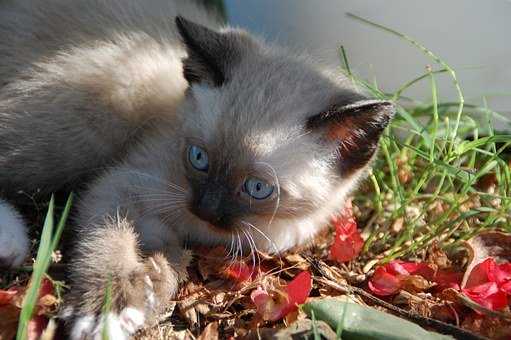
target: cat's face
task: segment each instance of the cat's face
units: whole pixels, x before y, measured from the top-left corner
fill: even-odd
[[[268,251],[285,249],[305,241],[327,223],[330,216],[342,208],[346,194],[352,189],[367,167],[376,150],[379,137],[393,114],[393,106],[387,102],[368,100],[345,85],[329,78],[306,61],[268,47],[239,31],[214,32],[182,19],[177,19],[178,28],[187,47],[188,57],[184,62],[184,76],[191,84],[185,104],[183,130],[184,142],[180,151],[189,196],[188,209],[198,227],[206,233],[216,233],[230,242],[231,237],[253,238],[258,247]]]

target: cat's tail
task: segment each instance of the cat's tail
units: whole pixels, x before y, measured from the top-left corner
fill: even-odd
[[[27,256],[29,251],[29,240],[27,234],[27,227],[21,216],[15,208],[4,200],[0,199],[0,266],[18,266],[22,264]]]

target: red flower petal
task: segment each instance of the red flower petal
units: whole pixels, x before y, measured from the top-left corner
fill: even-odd
[[[463,273],[459,272],[450,271],[444,270],[438,270],[434,277],[432,281],[437,283],[437,290],[443,290],[448,288],[452,288],[458,290],[460,289],[461,282],[463,277]]]
[[[490,277],[495,270],[496,264],[494,258],[488,258],[475,266],[470,273],[464,288],[470,288],[478,286],[491,281]]]
[[[333,218],[332,222],[335,228],[335,238],[330,250],[331,258],[342,263],[350,261],[358,255],[362,249],[364,242],[357,228],[357,225],[351,209],[351,204],[348,204],[341,215]]]
[[[286,290],[288,297],[288,304],[295,306],[299,304],[303,304],[306,300],[310,293],[312,286],[312,280],[310,272],[304,271],[299,274],[287,285]]]
[[[251,293],[251,299],[255,305],[258,314],[261,315],[264,320],[271,321],[275,321],[280,319],[284,317],[283,310],[283,306],[277,304],[274,299],[270,296],[268,292],[260,287],[259,287]]]
[[[384,267],[389,274],[396,275],[408,275],[412,274],[406,269],[405,262],[400,260],[394,260],[384,265]]]
[[[239,283],[251,280],[253,275],[258,271],[254,268],[250,268],[246,263],[242,262],[236,262],[226,267],[223,271],[223,276],[229,279],[239,282]]]
[[[432,268],[428,263],[420,262],[417,263],[413,262],[406,262],[408,263],[403,263],[402,266],[408,271],[410,275],[419,275],[426,279],[433,282],[433,278],[435,274],[435,269]]]
[[[502,291],[508,294],[509,295],[511,295],[511,281],[509,281],[500,286],[501,291]]]
[[[422,262],[407,262],[399,260],[393,260],[385,265],[387,272],[396,275],[419,275],[431,281],[434,275],[435,271],[429,264]]]
[[[403,286],[409,276],[418,276],[430,281],[436,282],[438,287],[447,288],[459,288],[463,273],[440,271],[435,273],[435,269],[430,264],[422,262],[406,262],[399,260],[394,260],[382,266],[378,267],[369,282],[369,288],[377,295],[385,296],[397,293]]]
[[[312,282],[310,273],[306,271],[297,275],[285,288],[285,293],[276,294],[276,298],[272,298],[268,292],[260,287],[259,287],[251,293],[251,298],[256,307],[258,314],[261,315],[264,320],[273,321],[281,319],[290,313],[295,311],[298,305],[304,303],[309,295],[312,287]]]
[[[49,294],[53,294],[54,293],[54,289],[53,284],[49,279],[45,278],[42,279],[39,291],[39,298]]]
[[[507,282],[511,282],[511,263],[502,263],[504,264],[497,265],[495,266],[493,271],[488,273],[488,278],[489,276],[490,281],[496,282],[499,287],[507,283]]]
[[[35,340],[40,339],[42,333],[48,324],[48,318],[42,315],[37,315],[33,317],[32,317],[28,323],[27,338],[27,340]]]
[[[369,288],[372,292],[377,295],[384,296],[392,295],[398,292],[401,287],[401,280],[396,276],[392,274],[387,272],[386,268],[382,266],[378,266],[368,283]]]
[[[500,290],[495,282],[489,282],[467,289],[463,289],[463,293],[467,296],[472,300],[480,305],[492,310],[499,310],[505,308],[508,304],[507,299],[507,295],[504,291]]]

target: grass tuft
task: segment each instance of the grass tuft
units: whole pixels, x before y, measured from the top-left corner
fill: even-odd
[[[68,199],[54,234],[54,199],[53,195],[50,201],[42,232],[35,262],[33,266],[33,270],[27,292],[23,300],[19,321],[16,339],[21,340],[27,339],[28,333],[28,324],[33,315],[36,305],[42,280],[46,273],[50,264],[53,252],[58,244],[71,207],[73,195],[71,194]]]
[[[382,138],[379,157],[370,176],[370,188],[356,196],[356,201],[361,210],[361,220],[366,222],[364,231],[368,237],[364,249],[368,256],[380,256],[385,261],[404,256],[418,256],[435,240],[445,247],[451,247],[485,229],[499,229],[511,232],[511,196],[510,155],[511,135],[493,131],[492,118],[503,119],[503,115],[489,110],[486,104],[482,107],[472,104],[465,104],[464,97],[455,72],[447,63],[412,38],[389,28],[349,13],[349,17],[387,32],[407,41],[430,57],[442,69],[434,70],[428,66],[425,73],[405,84],[392,93],[385,93],[372,84],[355,76],[349,66],[346,52],[342,49],[342,60],[346,75],[377,98],[391,100],[398,104],[397,116]],[[427,79],[431,84],[431,101],[426,103],[409,102],[402,94],[410,87]],[[448,73],[451,78],[458,95],[457,103],[439,101],[436,78]]]

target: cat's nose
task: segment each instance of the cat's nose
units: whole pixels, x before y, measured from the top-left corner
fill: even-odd
[[[212,190],[207,190],[200,194],[200,195],[195,201],[192,207],[192,212],[198,217],[203,220],[212,224],[216,227],[227,229],[229,226],[228,220],[226,217],[225,210],[223,209],[224,193],[222,189],[216,188]]]

